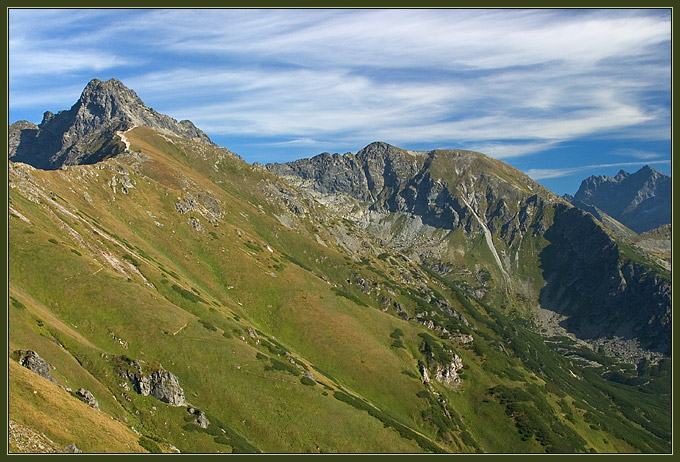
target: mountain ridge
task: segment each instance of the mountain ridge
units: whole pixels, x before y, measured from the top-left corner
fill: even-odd
[[[341,196],[349,196],[351,203],[335,209],[341,216],[354,222],[370,234],[377,235],[387,247],[403,252],[422,264],[441,269],[443,275],[475,266],[491,273],[482,292],[500,292],[510,306],[513,296],[537,308],[545,308],[567,317],[559,324],[578,337],[595,344],[608,337],[624,338],[656,351],[669,353],[670,344],[663,339],[670,336],[670,300],[662,278],[654,281],[653,288],[632,296],[642,269],[620,271],[627,266],[620,250],[629,246],[616,241],[633,237],[621,230],[607,231],[591,215],[570,211],[571,205],[515,169],[479,153],[457,150],[435,150],[416,157],[403,150],[384,143],[374,143],[355,154],[336,155],[325,154],[284,164],[268,164],[266,168],[293,183],[327,206],[343,202]],[[580,278],[581,268],[593,266],[588,260],[593,253],[603,256],[601,271]],[[590,307],[601,305],[603,298],[618,300],[619,312],[612,308],[593,311]],[[523,269],[536,266],[535,257],[521,258],[527,252],[541,255],[542,275]],[[597,233],[602,236],[600,247],[584,250]],[[569,252],[573,257],[562,262],[559,252]],[[461,247],[465,256],[462,263],[454,254]],[[650,307],[658,305],[649,312],[639,310],[639,303]],[[468,245],[476,236],[483,236],[479,245]],[[571,276],[562,270],[566,262],[570,264]],[[588,287],[610,287],[606,293]],[[576,297],[565,297],[564,293],[582,294]],[[458,232],[463,240],[451,240]],[[644,320],[632,321],[642,314]],[[471,260],[467,256],[475,254],[477,259]],[[399,221],[401,228],[393,226]]]

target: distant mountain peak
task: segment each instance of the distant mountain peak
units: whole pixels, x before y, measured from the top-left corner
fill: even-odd
[[[621,181],[630,176],[630,174],[622,169],[621,169],[614,178],[614,180],[619,181]]]
[[[12,160],[27,163],[37,168],[50,169],[59,168],[63,165],[86,164],[98,162],[105,158],[122,152],[123,147],[115,139],[117,131],[124,131],[137,126],[146,126],[156,130],[207,144],[214,145],[208,137],[192,123],[186,120],[179,122],[171,117],[161,114],[146,106],[139,96],[119,80],[114,78],[104,81],[94,78],[86,85],[77,102],[68,110],[60,111],[56,114],[49,111],[45,112],[41,123],[37,126],[37,130],[31,126],[14,124],[10,128],[10,136],[14,141],[10,146],[9,156]],[[99,150],[92,151],[91,145],[100,145]]]
[[[599,176],[592,176],[584,180],[577,192],[571,200],[574,205],[594,206],[611,216],[636,232],[640,233],[671,222],[671,178],[662,172],[645,164],[640,170],[631,174],[621,169],[615,177]]]

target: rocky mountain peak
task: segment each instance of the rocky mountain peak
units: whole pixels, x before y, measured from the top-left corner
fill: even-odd
[[[625,180],[627,177],[628,179],[629,174],[622,169],[621,169],[613,179],[617,182],[619,182]]]
[[[631,174],[621,169],[615,177],[599,176],[592,176],[584,180],[571,202],[580,207],[594,206],[606,213],[638,233],[652,229],[671,222],[671,178],[658,170],[646,165],[636,172]]]
[[[378,141],[371,143],[362,149],[357,153],[357,158],[364,159],[390,156],[402,152],[401,150],[387,143]]]
[[[41,123],[36,127],[23,123],[10,125],[10,138],[15,141],[10,143],[9,157],[14,161],[27,163],[35,167],[45,169],[56,169],[63,165],[90,164],[118,154],[126,148],[117,137],[117,132],[127,130],[137,126],[146,126],[162,132],[207,144],[214,145],[206,135],[188,120],[178,121],[166,115],[161,114],[146,106],[138,95],[116,78],[105,81],[93,79],[86,86],[77,102],[68,110],[60,111],[56,114],[49,111],[45,112]]]
[[[141,113],[151,111],[144,104],[134,91],[126,87],[118,79],[113,79],[103,82],[97,79],[94,79],[87,84],[78,101],[73,107],[78,115],[86,117],[90,116],[101,122],[108,120],[121,119],[133,119],[135,114],[141,115]]]

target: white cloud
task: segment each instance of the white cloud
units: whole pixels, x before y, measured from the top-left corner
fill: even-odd
[[[49,51],[25,50],[14,48],[9,53],[9,70],[10,79],[18,79],[33,75],[58,74],[86,71],[97,72],[115,67],[129,65],[129,60],[96,51],[76,51],[57,49]]]
[[[580,64],[593,63],[614,56],[642,56],[649,46],[670,40],[670,23],[668,19],[622,11],[592,12],[585,17],[577,11],[550,10],[389,9],[385,10],[229,10],[184,12],[170,10],[155,13],[153,20],[167,25],[157,44],[176,50],[211,53],[246,53],[312,66],[442,67],[455,70],[463,68],[494,69],[561,61]]]
[[[413,80],[385,81],[340,69],[304,69],[272,71],[256,69],[225,71],[219,69],[199,70],[179,69],[140,76],[130,84],[144,99],[146,94],[166,105],[153,104],[177,118],[189,118],[209,133],[224,134],[282,136],[308,138],[333,136],[361,140],[383,139],[393,143],[408,142],[457,142],[472,146],[493,147],[497,157],[509,157],[535,152],[562,141],[607,131],[651,124],[649,128],[655,129],[656,113],[649,112],[623,89],[625,82],[599,77],[584,79],[577,83],[567,79],[542,88],[544,92],[532,90],[536,77],[527,76],[524,86],[518,84],[520,74],[493,76],[467,83],[456,78],[418,82]],[[523,145],[511,143],[501,150],[499,140],[525,141]],[[532,93],[539,93],[540,102],[532,98]]]
[[[665,155],[657,152],[644,151],[636,149],[628,148],[613,150],[613,154],[621,156],[630,157],[637,159],[644,160],[650,160],[657,159]]]
[[[24,91],[10,90],[8,97],[8,104],[10,109],[32,106],[36,106],[40,107],[44,110],[49,110],[56,111],[68,108],[76,102],[83,89],[81,85],[60,88],[57,90],[52,89],[42,90]]]
[[[472,143],[466,148],[471,150],[483,153],[491,157],[499,159],[506,159],[523,156],[534,153],[548,150],[556,146],[557,142],[550,141],[548,142],[528,142],[524,143],[496,142],[492,142],[476,144]]]

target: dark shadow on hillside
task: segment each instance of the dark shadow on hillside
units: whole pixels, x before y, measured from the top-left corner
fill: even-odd
[[[20,132],[20,141],[15,153],[16,154],[9,159],[15,162],[25,163],[39,169],[46,170],[51,169],[48,156],[41,156],[37,154],[39,129],[25,129]]]
[[[624,340],[637,339],[642,347],[649,350],[670,354],[670,284],[644,266],[621,257],[617,245],[594,220],[591,215],[576,208],[569,208],[565,205],[558,205],[555,210],[554,224],[544,234],[549,243],[540,254],[540,263],[546,284],[541,291],[538,301],[542,307],[568,317],[561,324],[567,331],[584,340],[616,336]]]
[[[42,170],[55,170],[60,168],[64,165],[89,165],[97,163],[121,153],[125,150],[125,146],[115,133],[115,126],[85,136],[77,142],[65,149],[62,148],[61,140],[65,132],[53,132],[44,130],[28,129],[22,130],[20,134],[20,142],[17,147],[15,155],[10,158],[13,162],[22,162]]]

